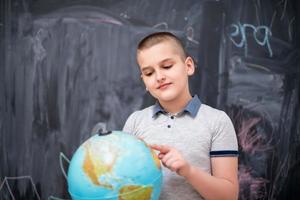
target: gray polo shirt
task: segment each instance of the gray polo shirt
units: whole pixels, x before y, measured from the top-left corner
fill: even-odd
[[[238,156],[238,147],[236,135],[234,128],[230,119],[225,112],[213,108],[207,105],[201,103],[197,95],[195,95],[182,112],[172,115],[166,112],[158,103],[139,111],[132,113],[127,120],[124,126],[123,131],[143,138],[146,143],[153,144],[160,144],[172,146],[181,152],[184,158],[193,165],[197,166],[206,172],[211,173],[211,165],[210,158],[217,156]],[[198,200],[203,198],[188,184],[184,178],[163,167],[163,185],[160,200]]]

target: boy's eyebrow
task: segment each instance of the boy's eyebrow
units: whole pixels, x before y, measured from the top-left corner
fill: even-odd
[[[172,58],[167,58],[163,60],[158,63],[161,64],[168,61],[172,61]]]
[[[140,70],[145,71],[151,68],[150,66],[145,66],[147,67],[142,67],[142,69]]]
[[[163,59],[163,60],[159,62],[159,65],[165,62],[172,61],[172,58],[165,58],[167,59]],[[150,66],[145,66],[144,68],[143,66],[141,70],[144,71],[152,67]]]

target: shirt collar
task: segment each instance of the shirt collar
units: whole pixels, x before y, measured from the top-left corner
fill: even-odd
[[[194,95],[193,97],[186,106],[183,110],[182,113],[185,112],[189,113],[193,118],[195,117],[201,105],[201,102],[197,95]],[[151,117],[154,117],[161,113],[164,114],[168,113],[161,107],[161,106],[157,100],[153,108],[153,116]]]

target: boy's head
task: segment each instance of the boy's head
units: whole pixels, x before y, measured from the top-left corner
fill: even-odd
[[[194,73],[194,63],[191,57],[188,57],[185,52],[180,40],[175,36],[168,32],[159,32],[146,36],[139,44],[137,50],[137,59],[141,72],[141,77],[147,89],[151,94],[154,97],[162,104],[179,99],[187,99],[191,96],[189,91],[188,82],[188,77]]]
[[[138,62],[139,53],[144,50],[149,48],[157,44],[164,42],[170,42],[178,52],[177,52],[181,57],[184,61],[187,57],[187,55],[184,49],[182,42],[173,34],[169,32],[155,32],[157,33],[153,33],[147,36],[140,41],[137,47],[137,60]]]

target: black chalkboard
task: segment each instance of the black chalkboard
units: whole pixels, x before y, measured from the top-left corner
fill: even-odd
[[[69,159],[79,145],[93,134],[92,129],[97,122],[105,122],[109,130],[120,130],[130,113],[155,102],[145,90],[139,76],[139,71],[135,59],[135,48],[138,41],[147,34],[156,31],[172,31],[181,37],[188,52],[195,60],[197,67],[196,74],[190,79],[192,92],[199,95],[202,102],[226,111],[234,122],[239,141],[240,153],[239,165],[240,199],[296,199],[300,193],[296,188],[300,179],[300,138],[299,105],[300,99],[299,84],[300,80],[299,53],[299,2],[295,0],[256,1],[244,0],[209,1],[192,0],[188,1],[146,0],[78,0],[74,1],[68,0],[6,0],[1,1],[0,22],[0,146],[0,199],[70,199],[65,179],[61,167],[67,168],[67,162],[59,163],[62,153]]]

